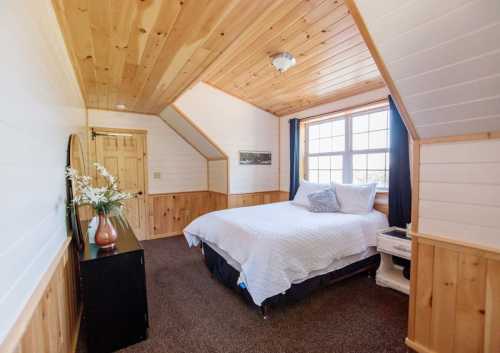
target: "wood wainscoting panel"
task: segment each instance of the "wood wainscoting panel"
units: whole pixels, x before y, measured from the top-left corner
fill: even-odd
[[[76,349],[81,318],[81,306],[78,299],[77,270],[77,255],[69,237],[54,261],[27,304],[23,312],[4,342],[0,347],[1,353],[74,353]]]
[[[183,229],[194,219],[206,213],[213,211],[227,208],[227,195],[220,193],[208,191],[194,191],[192,192],[169,193],[163,194],[150,194],[148,197],[149,205],[150,229],[149,233],[151,239],[178,235],[182,234]]]
[[[455,353],[462,353],[500,352],[500,275],[500,252],[494,252],[437,239],[431,236],[415,234],[411,249],[419,255],[412,259],[412,265],[410,309],[410,328],[407,340],[408,346],[418,352]]]
[[[257,192],[253,193],[235,194],[230,194],[228,198],[228,208],[234,208],[241,207],[252,206],[271,203],[276,202],[284,201],[288,200],[288,193],[286,192],[275,190],[277,191]]]

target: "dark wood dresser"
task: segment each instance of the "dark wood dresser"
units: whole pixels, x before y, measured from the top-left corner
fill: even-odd
[[[100,353],[111,352],[146,339],[148,327],[148,317],[144,257],[144,251],[130,228],[121,226],[114,221],[118,234],[116,248],[112,251],[104,252],[95,245],[86,243],[79,259],[80,269],[81,293],[83,304],[83,324],[86,330],[87,352],[92,353]],[[82,228],[86,230],[88,225],[84,224]]]

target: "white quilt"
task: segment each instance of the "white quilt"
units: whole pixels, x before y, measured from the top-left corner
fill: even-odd
[[[291,285],[307,278],[310,273],[326,268],[335,260],[363,252],[370,246],[376,246],[376,231],[387,226],[387,219],[385,215],[375,210],[367,214],[313,213],[301,206],[293,205],[290,201],[250,207],[229,209],[206,214],[196,219],[183,230],[189,246],[196,246],[203,240],[216,245],[240,264],[241,269],[239,283],[243,282],[256,304],[260,305],[265,299],[286,291]]]

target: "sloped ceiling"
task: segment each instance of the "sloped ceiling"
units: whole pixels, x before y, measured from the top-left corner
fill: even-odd
[[[382,1],[364,0],[355,0],[358,9],[411,118],[420,138],[429,138],[500,130],[500,1],[496,0],[469,1],[465,0],[386,0]]]
[[[171,105],[164,109],[159,115],[162,120],[166,123],[208,160],[218,160],[227,159],[227,157],[221,149],[205,135],[191,122],[189,118],[176,108],[175,106]]]
[[[134,112],[158,114],[198,80],[204,80],[267,111],[280,115],[302,110],[318,104],[379,88],[385,84],[343,0],[52,0],[71,55],[87,107],[101,109],[121,109]],[[297,65],[281,76],[271,65],[271,57],[282,51],[289,51],[297,58]]]

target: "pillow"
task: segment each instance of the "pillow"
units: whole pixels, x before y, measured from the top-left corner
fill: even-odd
[[[327,189],[311,193],[307,195],[310,204],[309,211],[319,213],[322,212],[335,212],[339,211],[340,207],[336,196],[335,191],[332,187]]]
[[[366,185],[339,184],[335,184],[335,190],[338,202],[340,203],[340,211],[343,213],[352,213],[356,214],[363,213],[367,213],[372,210],[376,194],[376,183],[371,183]]]
[[[305,181],[302,181],[292,202],[295,205],[301,206],[309,208],[310,204],[307,195],[314,192],[320,191],[326,189],[331,188],[331,185],[327,184],[323,184],[313,183]]]

